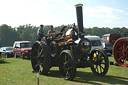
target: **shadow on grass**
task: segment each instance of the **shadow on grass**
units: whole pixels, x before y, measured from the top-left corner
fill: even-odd
[[[113,76],[109,75],[102,76],[104,77],[94,75],[92,72],[85,72],[77,71],[76,77],[75,77],[74,81],[76,82],[85,83],[92,84],[96,84],[101,85],[101,81],[102,83],[113,84],[128,84],[128,78],[116,76],[116,75],[114,76],[112,75]]]
[[[0,58],[0,64],[10,63],[11,62],[6,62],[4,59]]]
[[[51,77],[62,78],[60,74],[60,71],[58,70],[50,70],[50,72],[47,76]]]
[[[92,72],[87,72],[77,71],[77,73],[73,81],[72,82],[84,83],[89,84],[93,84],[102,85],[103,83],[110,84],[123,84],[127,85],[128,83],[128,78],[116,76],[117,75],[113,76],[109,75],[102,76],[104,77],[94,75]],[[49,74],[47,76],[51,77],[62,78],[60,74],[59,70],[51,70]]]

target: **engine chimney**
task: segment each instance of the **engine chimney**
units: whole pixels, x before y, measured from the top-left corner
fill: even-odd
[[[83,17],[82,8],[83,4],[77,4],[75,5],[76,9],[76,13],[77,19],[78,28],[78,32],[79,34],[83,34]],[[80,37],[80,36],[79,35],[79,37]]]

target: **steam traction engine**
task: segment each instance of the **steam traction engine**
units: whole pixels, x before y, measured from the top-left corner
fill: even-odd
[[[128,33],[124,33],[121,38],[118,39],[115,43],[113,49],[113,53],[115,60],[116,61],[118,65],[128,67]]]
[[[90,67],[92,71],[95,75],[104,76],[107,72],[109,67],[109,63],[108,58],[106,54],[103,50],[97,48],[97,49],[90,50],[92,46],[90,40],[86,38],[84,38],[83,27],[83,23],[82,8],[82,4],[77,4],[76,7],[77,16],[78,28],[78,33],[76,29],[75,30],[75,25],[70,29],[66,32],[65,29],[65,27],[62,28],[60,33],[57,34],[55,38],[51,38],[53,37],[51,36],[44,37],[41,41],[36,41],[33,45],[32,49],[31,62],[33,70],[40,73],[40,74],[47,75],[51,67],[55,66],[59,67],[60,72],[62,76],[65,80],[71,80],[75,77],[76,69],[77,68],[81,68]]]

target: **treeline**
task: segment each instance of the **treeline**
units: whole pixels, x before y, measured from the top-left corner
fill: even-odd
[[[40,27],[33,26],[30,24],[23,25],[16,28],[12,28],[12,27],[5,24],[4,24],[0,26],[0,47],[5,46],[12,46],[14,42],[15,41],[19,41],[26,40],[34,42],[36,41],[37,29]],[[100,28],[98,27],[94,27],[92,28],[84,28],[84,31],[86,35],[96,35],[102,37],[102,35],[109,33],[115,33],[122,34],[124,32],[128,31],[128,28],[123,27],[121,28],[117,27],[110,29],[112,28],[104,27]],[[56,33],[59,33],[61,29],[64,25],[60,25],[62,26],[54,27],[54,28],[56,31]],[[44,31],[44,32],[46,35],[49,29],[50,29],[48,25],[47,25],[43,28],[45,28]],[[69,25],[68,24],[66,29],[68,29]]]

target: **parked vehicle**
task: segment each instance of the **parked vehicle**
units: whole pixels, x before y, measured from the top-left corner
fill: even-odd
[[[1,47],[0,50],[0,56],[2,57],[6,57],[6,58],[14,56],[13,55],[13,47],[12,46],[8,46],[6,47]]]
[[[109,57],[110,56],[112,55],[113,48],[113,44],[109,43],[102,43],[103,45],[103,47]]]
[[[105,43],[110,43],[114,45],[115,41],[121,37],[121,35],[119,34],[104,34],[102,37],[102,42]]]
[[[24,59],[26,55],[29,59],[31,55],[32,43],[31,41],[15,41],[13,46],[13,50],[14,56],[16,59],[19,55],[22,59]]]

